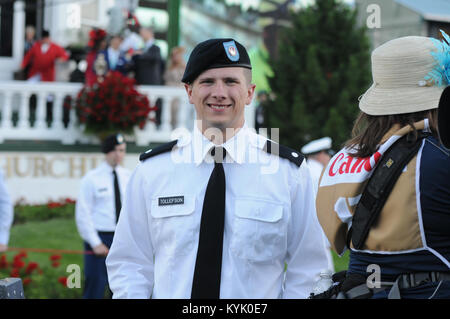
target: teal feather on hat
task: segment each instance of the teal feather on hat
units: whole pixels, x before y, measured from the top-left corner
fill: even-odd
[[[434,83],[439,86],[446,85],[450,85],[450,38],[444,31],[440,30],[445,40],[441,41],[432,38],[432,40],[436,47],[437,51],[431,53],[436,62],[436,66],[426,75],[424,79],[428,82]]]

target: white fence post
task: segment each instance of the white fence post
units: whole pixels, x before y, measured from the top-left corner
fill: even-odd
[[[12,120],[11,116],[12,108],[12,100],[13,92],[7,91],[5,92],[4,93],[4,104],[2,108],[2,121],[1,128],[4,129],[10,129],[12,126]]]
[[[29,129],[30,127],[30,121],[29,116],[30,118],[29,106],[29,102],[31,94],[30,92],[25,92],[21,94],[19,112],[18,128],[21,129]]]

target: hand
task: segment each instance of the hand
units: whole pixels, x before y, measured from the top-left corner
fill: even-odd
[[[0,254],[2,252],[6,252],[8,248],[8,246],[3,244],[0,244]]]
[[[96,256],[104,256],[106,257],[109,251],[109,250],[106,245],[104,245],[103,243],[98,245],[94,247],[93,246],[93,251]]]

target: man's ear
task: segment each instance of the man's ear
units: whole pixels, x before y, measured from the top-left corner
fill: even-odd
[[[193,104],[192,99],[192,85],[190,84],[186,84],[185,82],[184,86],[190,103]]]
[[[246,105],[248,105],[252,102],[256,86],[255,84],[250,84],[247,89],[247,94],[248,94],[247,96]]]

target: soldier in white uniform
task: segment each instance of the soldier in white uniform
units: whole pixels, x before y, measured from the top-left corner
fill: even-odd
[[[311,141],[305,145],[301,148],[301,152],[306,156],[308,165],[311,171],[313,179],[316,184],[316,189],[317,189],[320,177],[323,169],[328,163],[331,157],[330,152],[332,145],[332,139],[329,137],[323,137],[323,138]]]
[[[266,139],[247,127],[244,118],[244,107],[252,102],[255,86],[251,82],[251,69],[250,60],[244,47],[232,39],[211,39],[197,45],[190,56],[183,79],[190,102],[195,105],[197,118],[194,131],[179,139],[150,150],[140,156],[141,161],[130,178],[123,208],[112,246],[106,261],[110,286],[115,298],[305,298],[309,296],[320,270],[327,266],[324,243],[315,214],[314,188],[308,167],[301,154]]]
[[[96,168],[88,172],[82,179],[80,191],[76,204],[76,224],[81,237],[83,238],[86,252],[84,260],[85,284],[83,298],[103,298],[108,283],[105,262],[112,240],[121,208],[121,204],[130,175],[130,171],[120,165],[126,153],[126,144],[122,134],[113,134],[106,138],[102,145],[102,151],[105,155],[105,161]]]
[[[323,169],[328,163],[331,158],[332,148],[332,139],[329,137],[324,137],[319,139],[312,141],[306,144],[301,148],[301,152],[306,156],[308,165],[310,169],[313,180],[316,194],[317,192],[320,179]],[[327,253],[328,264],[327,271],[333,273],[334,273],[334,263],[329,242],[324,233],[323,232],[324,239],[328,248]]]
[[[6,187],[3,173],[0,169],[0,253],[6,251],[8,247],[9,238],[10,230],[13,220],[13,207],[10,196]]]

